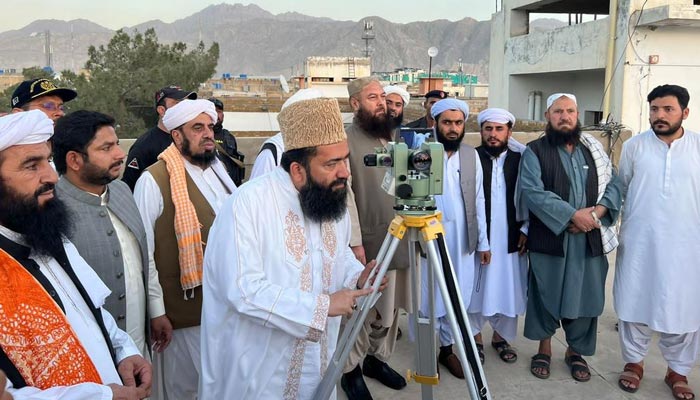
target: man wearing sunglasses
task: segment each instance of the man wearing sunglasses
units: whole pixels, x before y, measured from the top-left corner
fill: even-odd
[[[57,87],[51,80],[43,79],[24,80],[15,90],[12,95],[10,104],[13,113],[38,109],[45,113],[54,123],[60,118],[65,115],[64,108],[64,103],[72,100],[77,97],[77,92],[71,89]]]

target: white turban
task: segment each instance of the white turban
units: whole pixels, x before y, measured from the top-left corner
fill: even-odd
[[[167,109],[163,118],[163,124],[169,132],[177,128],[194,119],[202,113],[206,113],[211,118],[214,124],[219,119],[214,104],[208,100],[202,99],[192,100],[186,99],[181,101],[172,107]]]
[[[323,97],[323,93],[319,89],[313,88],[302,89],[298,90],[295,94],[288,98],[283,104],[281,108],[283,110],[289,106],[297,102],[305,100],[309,100]]]
[[[48,141],[54,133],[54,125],[52,120],[48,118],[46,114],[40,110],[31,110],[29,111],[15,113],[0,117],[0,152],[12,146],[42,143]]]
[[[386,95],[393,94],[397,94],[401,97],[403,101],[403,105],[406,106],[409,104],[410,96],[408,92],[403,88],[399,86],[389,85],[384,87],[384,91]]]
[[[469,108],[467,103],[461,100],[456,99],[452,98],[447,98],[438,101],[434,103],[431,109],[431,115],[434,120],[435,118],[443,112],[449,110],[456,110],[461,111],[464,115],[465,121],[468,117],[469,113]]]
[[[547,102],[547,110],[550,108],[555,101],[562,97],[566,97],[570,99],[577,105],[577,100],[575,96],[576,95],[565,93],[555,93],[548,97]]]
[[[484,122],[491,122],[503,124],[510,122],[512,127],[514,125],[516,120],[513,114],[508,111],[504,109],[498,108],[489,108],[479,113],[477,117],[477,122],[480,127]]]

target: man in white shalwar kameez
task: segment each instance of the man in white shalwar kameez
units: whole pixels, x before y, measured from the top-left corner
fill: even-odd
[[[66,207],[54,193],[58,177],[50,163],[51,147],[48,141],[53,133],[53,122],[39,109],[0,117],[0,333],[0,364],[7,378],[3,374],[0,384],[0,398],[47,400],[143,399],[150,394],[151,368],[127,333],[117,327],[116,320],[102,307],[110,291],[66,237],[71,221]]]
[[[484,190],[488,237],[491,253],[491,264],[479,266],[475,271],[475,282],[468,310],[470,322],[477,346],[482,350],[483,344],[481,332],[484,325],[489,322],[493,329],[491,344],[497,351],[504,362],[511,363],[517,361],[517,352],[508,344],[515,339],[517,331],[518,316],[524,314],[526,306],[527,280],[527,260],[525,256],[526,230],[522,223],[516,220],[515,191],[521,154],[509,149],[509,141],[516,118],[507,110],[496,108],[489,108],[478,114],[477,121],[480,127],[482,145],[477,148],[484,175]]]
[[[204,284],[204,300],[202,316],[202,374],[199,399],[204,400],[233,399],[311,399],[322,378],[335,349],[340,325],[340,316],[352,314],[358,297],[368,294],[370,289],[361,290],[374,262],[365,267],[356,259],[350,247],[350,222],[346,203],[349,151],[337,99],[317,98],[297,102],[282,110],[278,117],[286,149],[279,168],[247,183],[225,203],[215,221],[205,257]]]
[[[453,99],[443,99],[434,104],[431,109],[432,116],[436,121],[437,140],[443,144],[445,150],[443,184],[443,194],[435,196],[437,209],[442,213],[442,221],[445,232],[445,242],[452,262],[461,296],[467,308],[473,290],[475,269],[489,263],[490,255],[484,202],[482,165],[474,148],[462,142],[465,134],[465,122],[469,115],[468,106],[464,101]],[[463,379],[465,374],[459,360],[452,350],[454,340],[446,313],[444,301],[436,285],[435,292],[435,310],[440,341],[439,362],[447,367],[454,376]],[[426,316],[429,308],[428,301],[427,262],[422,269],[422,280],[421,313]]]
[[[674,85],[664,85],[655,88],[648,95],[651,129],[633,137],[624,143],[619,169],[625,198],[614,285],[614,305],[619,318],[619,333],[623,360],[627,363],[618,383],[623,390],[635,393],[643,376],[643,364],[653,333],[660,335],[659,348],[668,365],[666,380],[676,398],[683,399],[694,398],[685,378],[695,364],[700,342],[700,310],[697,306],[697,295],[700,284],[700,269],[696,266],[700,258],[700,248],[697,244],[700,230],[700,134],[682,128],[682,123],[689,115],[689,95],[687,89]]]

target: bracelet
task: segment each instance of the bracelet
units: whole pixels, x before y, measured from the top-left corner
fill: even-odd
[[[595,212],[596,211],[591,211],[591,214],[595,222],[598,226],[602,226],[601,220],[599,218]]]

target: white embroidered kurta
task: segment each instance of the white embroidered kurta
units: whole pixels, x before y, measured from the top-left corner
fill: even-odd
[[[624,321],[642,323],[659,332],[678,334],[697,331],[700,327],[700,310],[697,306],[697,296],[700,278],[698,237],[700,239],[700,134],[686,130],[682,137],[672,142],[670,147],[650,130],[633,137],[624,143],[619,169],[625,197],[614,284],[614,304],[618,317]]]
[[[101,330],[93,314],[66,272],[53,257],[39,257],[31,253],[30,257],[39,265],[41,273],[46,277],[58,294],[64,307],[68,322],[96,368],[104,384],[87,383],[66,387],[56,387],[44,390],[32,387],[14,389],[8,379],[6,386],[7,391],[13,395],[15,400],[29,399],[34,400],[112,400],[112,391],[107,385],[113,383],[122,384]],[[64,246],[69,261],[75,273],[95,305],[102,306],[110,291],[80,255],[74,245],[66,240]],[[141,353],[127,333],[119,329],[114,319],[106,310],[102,309],[102,316],[117,356],[118,361],[133,355],[140,355]],[[0,225],[0,234],[20,244],[25,245],[21,235]]]
[[[316,223],[305,218],[299,204],[298,193],[286,172],[281,168],[247,183],[226,201],[214,222],[205,254],[203,292],[202,331],[202,377],[200,383],[200,400],[237,399],[311,399],[335,350],[341,317],[328,318],[329,295],[343,288],[354,288],[363,266],[357,261],[349,247],[350,223],[347,213],[338,223]]]
[[[527,261],[526,256],[519,256],[518,252],[508,253],[508,226],[506,206],[508,202],[513,203],[515,199],[506,197],[506,183],[503,169],[507,152],[503,152],[498,158],[492,160],[491,198],[490,233],[489,243],[491,252],[491,263],[485,266],[475,265],[474,288],[469,306],[468,313],[478,313],[484,316],[492,316],[500,314],[510,317],[514,317],[524,314],[526,306],[527,280]]]
[[[474,282],[474,270],[480,265],[480,261],[475,252],[469,253],[467,247],[467,233],[466,216],[460,182],[460,162],[459,151],[444,159],[443,194],[435,196],[437,208],[442,212],[442,222],[445,233],[445,241],[453,266],[465,309],[469,306]],[[485,211],[485,200],[483,190],[483,172],[479,157],[477,154],[475,160],[476,177],[475,181],[476,197],[476,207],[478,231],[477,252],[489,251],[489,242],[487,236],[487,229]],[[427,316],[428,305],[427,262],[423,259],[421,287],[422,285],[421,310],[423,314]],[[435,317],[441,317],[446,315],[444,302],[436,283],[435,288]]]

